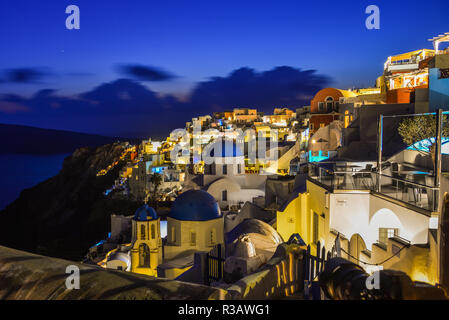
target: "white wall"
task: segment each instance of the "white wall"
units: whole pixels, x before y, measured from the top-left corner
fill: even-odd
[[[409,240],[413,244],[426,244],[428,241],[429,217],[410,209],[398,205],[368,193],[362,194],[338,193],[330,194],[330,228],[339,232],[349,239],[355,234],[360,234],[366,244],[368,249],[372,250],[372,244],[377,242],[378,236],[379,228],[398,228],[400,237]]]

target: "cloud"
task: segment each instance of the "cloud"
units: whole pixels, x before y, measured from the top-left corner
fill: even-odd
[[[12,114],[31,111],[29,108],[24,105],[18,103],[5,101],[0,101],[0,113]]]
[[[232,72],[226,77],[214,77],[207,81],[199,83],[192,93],[191,100],[191,104],[218,109],[231,109],[237,107],[254,107],[265,112],[271,112],[274,107],[280,107],[299,108],[310,103],[310,100],[317,91],[329,85],[331,79],[327,76],[318,74],[315,70],[303,70],[287,66],[281,66],[265,72],[258,72],[253,69],[245,67],[236,70]]]
[[[48,73],[36,68],[18,68],[16,69],[8,69],[3,72],[3,82],[24,83],[34,83],[48,75]]]
[[[126,137],[164,137],[174,129],[184,127],[186,122],[199,115],[204,115],[237,107],[251,107],[271,114],[275,107],[299,108],[310,103],[312,96],[318,91],[329,84],[330,79],[326,76],[320,75],[314,70],[302,70],[290,67],[280,67],[267,71],[259,72],[249,68],[239,68],[225,77],[215,77],[197,84],[189,98],[181,100],[172,95],[161,96],[138,81],[127,79],[119,79],[101,84],[90,90],[74,96],[63,96],[50,89],[40,90],[29,98],[13,95],[5,95],[0,98],[3,123],[11,123],[50,128]]]
[[[118,67],[119,72],[123,75],[141,81],[167,81],[171,80],[175,78],[175,76],[165,71],[158,68],[154,67],[139,65],[123,65]]]

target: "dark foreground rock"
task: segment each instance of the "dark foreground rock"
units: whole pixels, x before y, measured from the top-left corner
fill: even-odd
[[[75,263],[70,261],[33,254],[0,246],[0,300],[72,300],[76,299],[103,300],[128,299],[132,300],[167,299],[185,300],[225,299],[227,295],[225,290],[206,286],[165,279],[157,278],[120,271],[105,270],[99,267]],[[70,265],[76,265],[80,271],[80,289],[67,289],[65,284],[67,276],[66,269]]]

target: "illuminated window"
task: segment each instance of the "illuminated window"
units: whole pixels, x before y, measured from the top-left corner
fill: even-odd
[[[379,243],[386,245],[388,244],[388,239],[391,238],[392,238],[398,235],[398,229],[390,228],[379,228]]]
[[[326,101],[326,108],[327,110],[325,111],[331,111],[333,108],[334,103],[332,102],[334,101],[332,97],[327,97],[325,101]]]
[[[344,123],[344,127],[347,128],[349,124],[349,112],[347,109],[345,112]]]
[[[320,123],[320,128],[321,128],[325,127],[325,123]]]

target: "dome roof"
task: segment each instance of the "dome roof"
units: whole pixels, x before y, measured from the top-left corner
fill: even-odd
[[[246,219],[225,235],[226,240],[225,241],[227,244],[232,243],[242,237],[242,235],[257,234],[261,235],[266,238],[268,242],[271,242],[275,244],[278,244],[283,242],[282,238],[279,234],[273,227],[266,223],[260,220],[251,218],[250,219]]]
[[[130,257],[127,253],[121,252],[114,252],[114,253],[108,256],[107,260],[108,262],[111,261],[118,260],[123,262],[127,264],[128,265],[130,265]]]
[[[211,157],[219,157],[223,158],[228,157],[238,157],[243,156],[243,152],[239,146],[234,142],[230,140],[220,140],[215,142],[211,145],[207,147],[210,149],[209,153]]]
[[[158,219],[157,212],[146,204],[145,205],[136,210],[133,220],[138,221],[142,221],[153,220]]]
[[[174,202],[170,212],[169,217],[179,220],[190,221],[206,221],[216,219],[222,217],[220,209],[217,202],[213,196],[202,190],[190,190],[181,194]]]

